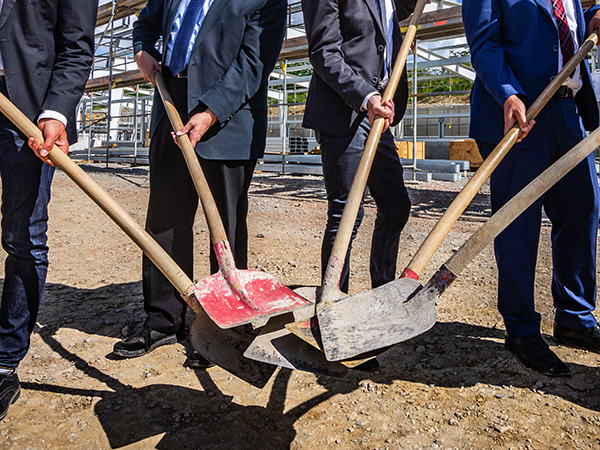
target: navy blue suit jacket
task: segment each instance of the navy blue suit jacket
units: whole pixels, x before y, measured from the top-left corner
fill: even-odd
[[[42,110],[54,110],[64,115],[68,119],[67,130],[70,143],[76,141],[75,109],[80,100],[92,65],[94,44],[94,32],[98,3],[94,0],[5,0],[0,17],[0,52],[2,56],[8,93],[11,101],[31,120],[35,120]]]
[[[194,113],[209,108],[216,114],[218,121],[196,146],[197,153],[205,159],[222,160],[247,160],[260,157],[264,150],[266,135],[268,77],[276,64],[285,32],[287,5],[287,0],[214,0],[197,37],[187,69],[188,103],[188,113]],[[160,36],[168,37],[180,0],[150,0],[134,25],[133,41],[135,53],[144,49],[160,61],[164,58],[154,47]],[[155,130],[165,113],[160,97],[156,92],[152,115],[151,133]]]
[[[362,120],[367,113],[359,111],[365,96],[380,86],[384,63],[384,49],[386,42],[380,17],[375,0],[302,0],[302,4],[309,47],[309,55],[314,71],[310,85],[303,123],[304,127],[335,135],[344,135],[350,133],[358,119]],[[395,94],[395,124],[401,120],[406,107],[408,92],[405,72]],[[414,9],[417,0],[394,0],[397,19],[402,20],[408,17]],[[400,29],[397,24],[394,29],[392,54],[394,61],[402,42]]]
[[[521,94],[528,106],[533,102],[558,72],[558,32],[551,16],[552,12],[547,10],[543,0],[463,0],[462,9],[466,35],[471,51],[471,59],[477,75],[472,92],[470,137],[494,144],[502,140],[504,127],[503,108],[505,100],[513,94]],[[583,86],[575,97],[580,115],[587,130],[598,128],[599,118],[598,109],[590,78],[588,64],[584,61],[581,65]],[[536,124],[521,146],[534,145],[543,132],[552,104],[548,104],[536,119]],[[587,23],[600,6],[596,5],[583,13],[580,1],[574,0],[578,22],[579,44],[583,43]]]

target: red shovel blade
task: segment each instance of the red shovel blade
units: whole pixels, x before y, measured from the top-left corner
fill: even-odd
[[[235,269],[247,300],[244,299],[238,290],[233,289],[221,271],[198,282],[194,288],[194,292],[199,302],[212,320],[221,328],[226,329],[286,313],[296,308],[308,305],[307,301],[269,274],[258,271]]]

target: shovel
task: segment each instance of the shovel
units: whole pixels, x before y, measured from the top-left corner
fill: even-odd
[[[321,288],[307,287],[296,289],[297,293],[310,300],[314,299],[318,311],[321,305],[347,296],[338,288],[353,229],[380,138],[384,129],[385,119],[379,116],[373,123],[350,190],[327,265]],[[409,51],[416,34],[418,24],[427,0],[419,0],[416,5],[407,31],[398,55],[389,81],[383,96],[382,103],[393,98],[403,72]],[[287,329],[314,347],[322,349],[318,323],[314,316],[314,310],[308,319],[286,324]],[[262,342],[255,341],[245,354],[249,357],[260,360],[263,353]],[[354,367],[371,358],[365,355],[350,361],[341,361],[347,367]],[[263,331],[261,338],[264,342],[268,342],[267,332]],[[281,332],[273,332],[273,337],[280,337]]]
[[[423,243],[399,279],[373,290],[340,300],[334,299],[319,304],[317,308],[323,347],[328,360],[335,361],[384,347],[390,343],[399,342],[393,335],[400,333],[403,341],[407,339],[411,329],[415,337],[435,321],[435,308],[424,308],[420,311],[415,302],[401,303],[421,286],[417,281],[424,268],[461,214],[486,180],[516,142],[522,133],[516,124],[506,135],[455,199]],[[575,54],[546,88],[527,111],[527,122],[535,118],[570,74],[596,44],[598,37],[596,33],[592,33]],[[401,327],[398,326],[402,313],[412,318],[412,322],[400,321]],[[356,317],[351,323],[346,319],[352,312]]]
[[[425,332],[436,323],[436,301],[472,259],[515,219],[567,173],[600,146],[600,127],[558,160],[524,188],[491,217],[485,224],[464,243],[461,247],[436,273],[423,288],[416,280],[407,278],[389,283],[374,290],[348,298],[343,306],[335,309],[335,317],[327,315],[320,317],[321,328],[330,331],[338,340],[333,342],[330,350],[333,359],[345,359],[362,352],[395,344],[406,340]],[[363,309],[358,322],[353,308],[361,308],[367,302],[370,308]],[[392,297],[393,305],[389,304]],[[414,287],[411,293],[410,286]]]
[[[179,144],[203,207],[219,267],[218,272],[200,281],[195,287],[195,294],[199,302],[213,321],[221,328],[229,328],[252,322],[262,325],[270,317],[285,313],[299,307],[308,305],[307,301],[269,274],[259,271],[243,270],[237,269],[220,215],[193,147],[187,135],[178,136]],[[156,71],[155,78],[157,87],[174,130],[180,130],[184,125],[168,91],[161,73]]]
[[[66,173],[146,254],[150,259],[181,294],[183,298],[195,312],[197,316],[190,332],[190,340],[197,351],[217,365],[256,387],[263,387],[267,382],[276,368],[265,364],[261,364],[243,357],[241,353],[252,341],[258,333],[248,327],[239,327],[233,330],[221,330],[206,314],[196,299],[194,284],[172,259],[128,213],[119,205],[96,183],[66,155],[55,145],[49,155],[50,160]],[[0,93],[0,111],[27,136],[43,141],[43,136],[40,130],[17,108],[4,96]],[[210,339],[210,347],[203,344]]]

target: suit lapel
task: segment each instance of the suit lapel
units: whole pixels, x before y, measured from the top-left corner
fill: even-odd
[[[0,14],[0,30],[5,24],[7,19],[10,12],[12,8],[16,2],[16,0],[4,0],[4,4],[3,4],[1,13]]]
[[[553,20],[552,17],[553,19],[552,11],[548,10],[548,9],[544,1],[545,0],[534,0],[542,10],[543,11],[546,13],[549,18]]]
[[[222,11],[225,6],[230,0],[214,0],[208,12],[196,39],[194,44],[194,48],[198,46],[202,41],[205,37],[210,29],[214,24],[216,20],[220,17]]]
[[[383,28],[381,17],[381,15],[379,12],[377,5],[374,3],[379,0],[362,0],[365,4],[366,2],[367,7],[370,11],[382,35],[385,35]]]

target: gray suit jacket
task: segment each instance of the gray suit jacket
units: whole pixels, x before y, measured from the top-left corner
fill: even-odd
[[[95,0],[5,0],[0,17],[0,50],[4,66],[7,88],[10,99],[29,119],[35,120],[42,110],[53,110],[62,113],[68,120],[67,131],[70,143],[76,141],[75,109],[80,99],[89,74],[93,58],[94,41],[93,37],[98,4]]]
[[[285,29],[287,5],[286,0],[214,0],[197,37],[187,69],[188,110],[190,114],[209,108],[216,114],[218,121],[196,146],[197,153],[205,159],[222,160],[246,160],[260,157],[264,150],[266,135],[268,77],[275,65],[280,51]],[[158,38],[169,34],[180,0],[150,0],[134,26],[134,51],[146,50],[161,62],[164,57],[154,48]],[[165,113],[160,97],[156,92],[153,108],[151,131],[155,130]]]
[[[314,71],[310,86],[304,118],[303,126],[334,135],[344,135],[350,133],[357,120],[362,120],[366,113],[359,110],[365,95],[375,90],[382,90],[380,85],[384,66],[384,50],[386,43],[380,16],[375,0],[302,0],[302,4],[309,47],[309,55]],[[405,111],[408,93],[406,75],[404,73],[394,99],[396,108],[395,123],[400,121]],[[394,0],[398,20],[403,20],[412,13],[417,0]],[[396,22],[393,35],[394,45],[392,52],[394,61],[402,42],[401,32]]]

